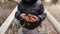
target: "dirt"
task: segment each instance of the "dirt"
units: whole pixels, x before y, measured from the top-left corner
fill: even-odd
[[[60,22],[60,4],[54,4],[56,5],[53,4],[49,6],[47,5],[46,7],[47,9],[55,19],[59,22]]]
[[[41,34],[57,34],[57,33],[54,28],[46,18],[42,23]]]
[[[2,24],[10,14],[17,4],[16,2],[9,1],[5,3],[0,3],[0,27]]]

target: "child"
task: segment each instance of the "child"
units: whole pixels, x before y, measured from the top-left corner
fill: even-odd
[[[46,13],[44,13],[44,8],[42,4],[39,0],[22,0],[18,5],[18,10],[15,14],[15,17],[19,20],[22,27],[22,30],[23,34],[39,34],[38,31],[38,26],[40,26],[42,21],[46,18]]]

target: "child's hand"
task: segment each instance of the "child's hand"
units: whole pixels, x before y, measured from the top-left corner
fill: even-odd
[[[21,18],[29,22],[32,22],[33,23],[37,21],[38,19],[38,17],[34,15],[25,16],[27,15],[24,13],[23,12],[20,16]]]
[[[33,18],[36,20],[34,21],[38,21],[38,17],[34,15],[33,14]]]
[[[38,17],[34,15],[28,15],[28,17],[26,17],[26,19],[28,22],[32,22],[33,23],[37,21],[38,19]]]
[[[21,18],[25,20],[26,14],[24,13],[23,12],[20,16]]]
[[[33,23],[37,21],[32,17],[30,17],[29,19],[30,20],[28,21]]]
[[[29,21],[34,23],[34,22],[38,21],[38,17],[34,15],[32,17],[31,16]]]

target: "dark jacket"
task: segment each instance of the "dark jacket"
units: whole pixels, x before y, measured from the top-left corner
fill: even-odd
[[[29,5],[23,4],[21,1],[18,5],[18,10],[15,14],[15,17],[19,20],[21,25],[26,28],[31,30],[32,29],[33,29],[39,26],[41,23],[46,17],[46,13],[44,11],[44,7],[41,2],[39,2],[37,1],[36,3],[32,5]],[[39,20],[35,22],[37,23],[31,23],[24,20],[22,20],[22,18],[20,16],[21,13],[31,14],[36,15],[39,19]],[[22,25],[26,24],[25,25],[25,26]]]

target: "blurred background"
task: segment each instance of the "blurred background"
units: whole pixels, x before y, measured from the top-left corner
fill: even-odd
[[[13,10],[18,4],[21,0],[0,0],[0,26],[1,26],[10,14]],[[59,22],[60,22],[60,0],[41,0],[41,1],[46,9],[50,12],[48,13],[52,13],[50,14],[53,15],[54,18]],[[54,29],[52,25],[51,25],[47,19],[44,21],[43,21],[42,26],[41,30],[42,29],[40,33],[45,34],[57,34],[56,30]],[[19,28],[20,30],[20,24],[18,20],[14,18],[14,19],[11,24],[7,31],[6,30],[6,34],[20,34]],[[45,23],[44,24],[44,22],[45,22]]]

